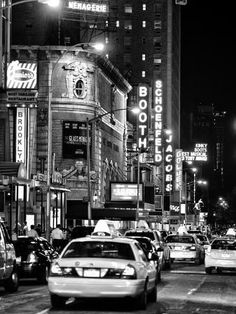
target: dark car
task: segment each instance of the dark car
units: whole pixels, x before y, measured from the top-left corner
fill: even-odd
[[[138,241],[143,249],[148,259],[150,259],[154,252],[158,257],[158,251],[155,247],[150,239],[150,238],[139,236],[128,236],[128,238],[134,239]],[[157,281],[159,282],[161,279],[161,262],[159,258],[154,261],[157,271]]]
[[[26,236],[19,236],[17,240],[13,242],[15,249],[16,253],[18,273],[20,278],[36,278],[39,283],[46,283],[51,261],[58,257],[58,253],[53,247],[46,239],[41,237],[37,238],[33,238]]]
[[[94,226],[75,226],[72,230],[71,235],[71,239],[74,239],[84,237],[88,235],[91,235],[94,230]]]

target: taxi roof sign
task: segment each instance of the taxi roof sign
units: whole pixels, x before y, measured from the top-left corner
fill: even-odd
[[[93,233],[92,231],[92,236],[118,236],[120,235],[118,231],[117,231],[113,222],[108,220],[104,220],[102,219],[98,221],[95,227]]]

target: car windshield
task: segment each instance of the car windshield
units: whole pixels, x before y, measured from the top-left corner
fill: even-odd
[[[135,260],[134,254],[132,249],[130,245],[126,243],[110,242],[92,241],[84,242],[72,242],[68,247],[64,253],[62,257],[65,258],[85,258],[89,257],[100,258],[109,258],[122,259]]]
[[[171,243],[195,243],[194,238],[191,236],[186,236],[174,235],[172,236],[167,236],[166,241],[166,242]]]
[[[145,231],[127,231],[125,234],[125,236],[141,236],[150,238],[152,241],[155,240],[153,232]]]
[[[236,243],[235,241],[223,240],[216,240],[212,243],[211,247],[212,249],[223,250],[236,250]]]

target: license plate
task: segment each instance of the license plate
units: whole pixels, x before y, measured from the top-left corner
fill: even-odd
[[[225,258],[229,258],[230,256],[230,254],[224,253],[222,253],[222,257]]]
[[[84,277],[94,277],[99,278],[100,276],[100,270],[98,269],[84,269]]]

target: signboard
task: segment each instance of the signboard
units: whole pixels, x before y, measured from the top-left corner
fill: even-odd
[[[163,157],[162,150],[162,141],[163,121],[163,97],[162,99],[163,89],[162,82],[161,80],[157,80],[156,82],[155,80],[154,91],[154,162],[158,165],[160,165],[162,161]]]
[[[87,157],[87,133],[86,124],[85,122],[67,121],[63,121],[63,158],[70,158],[75,159],[79,158],[86,159]]]
[[[111,201],[137,201],[137,195],[138,197],[137,190],[137,184],[135,183],[111,183]],[[143,199],[143,187],[141,183],[139,186],[139,201],[142,201]]]
[[[204,161],[204,162],[208,160],[207,155],[207,145],[209,144],[203,143],[196,143],[193,152],[183,152],[182,154],[182,158],[183,160],[188,162],[189,161]]]
[[[107,3],[105,2],[107,1],[100,2],[102,1],[88,1],[90,0],[84,1],[71,1],[69,0],[67,3],[67,9],[70,9],[76,11],[80,11],[85,13],[104,14],[108,14],[109,12],[109,8]]]
[[[26,153],[26,110],[27,109],[18,107],[16,110],[16,162],[20,162],[25,163]]]
[[[148,116],[149,96],[149,86],[146,84],[140,84],[138,87],[138,106],[140,110],[140,112],[138,115],[138,141],[137,146],[138,144],[138,148],[142,148],[146,149],[148,144]]]
[[[7,89],[36,89],[37,87],[37,63],[35,62],[27,62],[13,61],[8,65],[7,72]]]
[[[182,189],[183,183],[182,176],[183,168],[182,153],[182,149],[176,149],[175,152],[175,191],[181,191]]]
[[[165,139],[165,143],[164,160],[164,164],[165,180],[164,185],[165,183],[165,194],[168,194],[172,192],[173,188],[173,144],[172,146],[173,137],[172,133],[165,134],[166,138]]]

